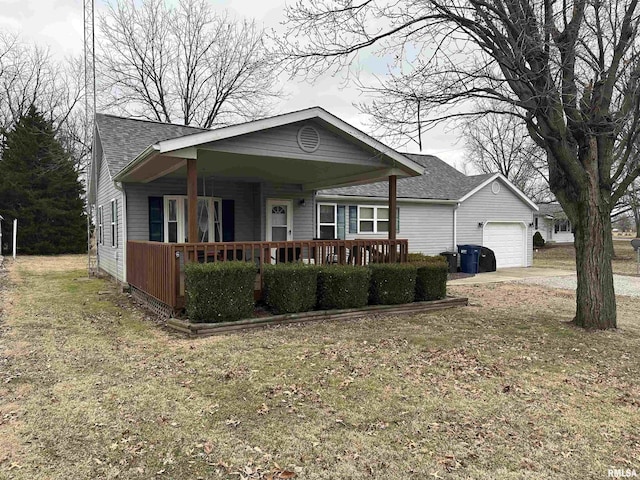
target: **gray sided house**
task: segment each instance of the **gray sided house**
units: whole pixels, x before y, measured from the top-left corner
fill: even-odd
[[[404,154],[422,166],[422,175],[397,180],[397,227],[398,237],[408,239],[409,251],[435,255],[445,251],[455,250],[458,244],[473,244],[486,246],[495,251],[498,268],[532,266],[532,242],[534,215],[538,209],[536,205],[504,177],[498,174],[467,176],[434,156]],[[320,190],[315,198],[320,219],[317,235],[330,234],[331,223],[322,223],[323,211],[327,219],[333,218],[330,213],[334,208],[340,221],[344,215],[345,239],[368,238],[385,235],[387,209],[388,185],[383,182],[372,184]]]
[[[170,306],[179,305],[184,292],[182,269],[185,260],[243,259],[261,264],[294,259],[317,263],[328,258],[337,258],[343,262],[364,263],[375,253],[380,258],[406,257],[406,240],[396,239],[393,227],[384,237],[376,234],[369,245],[344,242],[330,246],[317,244],[316,192],[324,188],[385,181],[394,189],[398,178],[420,175],[424,172],[421,165],[372,138],[322,109],[317,107],[233,126],[209,130],[97,114],[95,124],[93,168],[89,196],[96,209],[97,264],[99,269]],[[387,203],[395,203],[395,198],[388,194]],[[171,284],[164,284],[165,277],[172,277]],[[327,248],[334,249],[329,257]]]

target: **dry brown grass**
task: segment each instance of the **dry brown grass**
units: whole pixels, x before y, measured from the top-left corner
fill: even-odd
[[[607,467],[640,468],[640,367],[636,354],[640,345],[639,301],[620,300],[620,331],[588,333],[569,326],[574,300],[571,294],[524,285],[503,284],[453,288],[453,293],[470,295],[471,307],[416,316],[374,317],[358,321],[282,327],[191,341],[165,331],[117,296],[96,294],[107,289],[103,280],[82,281],[82,260],[42,270],[42,259],[23,259],[12,267],[11,295],[14,305],[0,338],[0,413],[0,462],[0,479],[268,478],[287,470],[304,479],[434,478],[461,479],[607,478]]]
[[[534,250],[533,267],[540,267],[575,270],[575,250],[573,244],[568,244],[554,245],[552,244],[543,248]],[[637,276],[637,270],[636,255],[631,245],[629,238],[624,240],[614,240],[614,248],[615,256],[612,262],[614,273],[619,274]]]

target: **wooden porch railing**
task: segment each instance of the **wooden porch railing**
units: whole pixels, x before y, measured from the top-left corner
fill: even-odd
[[[408,240],[368,239],[357,240],[319,240],[275,242],[171,243],[140,241],[127,241],[127,280],[129,284],[176,310],[184,308],[184,262],[197,261],[203,263],[235,260],[256,263],[256,291],[259,295],[262,289],[262,275],[265,264],[272,264],[297,261],[319,265],[323,264],[364,265],[376,263],[406,262],[408,255]]]

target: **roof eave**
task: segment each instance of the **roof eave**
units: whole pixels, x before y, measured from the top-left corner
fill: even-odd
[[[160,151],[158,144],[154,144],[149,146],[144,150],[115,175],[113,181],[120,181],[129,173],[141,163],[146,160]]]
[[[331,200],[338,201],[342,200],[349,201],[388,201],[388,197],[382,196],[345,195],[335,194],[323,194],[319,193],[316,198],[322,200]],[[396,197],[397,201],[413,203],[444,204],[457,204],[459,200],[443,199],[433,199],[413,197],[401,197]]]

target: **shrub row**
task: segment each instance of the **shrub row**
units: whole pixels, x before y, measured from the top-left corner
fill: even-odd
[[[185,284],[186,308],[189,319],[193,322],[218,322],[233,321],[253,317],[254,305],[254,288],[257,270],[253,263],[234,261],[232,262],[218,262],[202,264],[198,263],[189,263],[185,265]]]
[[[360,308],[368,304],[400,304],[419,301],[440,299],[446,297],[447,264],[443,257],[430,257],[422,256],[418,263],[371,264],[367,267],[333,265],[329,266],[317,266],[293,263],[264,266],[264,298],[268,307],[276,313],[282,314],[308,311],[317,308],[323,310],[353,308]],[[187,314],[191,322],[215,322],[232,321],[250,317],[254,307],[253,293],[256,276],[256,268],[253,264],[244,262],[218,262],[207,264],[190,263],[185,266]]]

